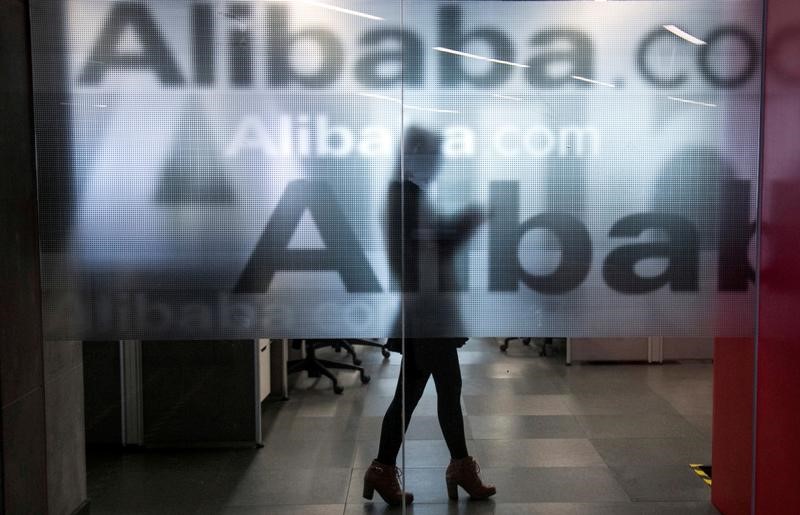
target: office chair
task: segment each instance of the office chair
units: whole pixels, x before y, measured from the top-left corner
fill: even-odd
[[[529,346],[532,338],[509,337],[504,340],[503,344],[501,344],[500,349],[502,352],[506,352],[508,348],[511,341],[517,339],[521,340],[524,345]]]
[[[352,344],[351,344],[346,340],[339,339],[331,341],[330,346],[338,353],[344,349],[351,358],[354,365],[361,365],[363,361],[359,359],[355,350]]]
[[[386,348],[386,344],[375,341],[364,339],[339,339],[335,340],[332,340],[331,345],[336,352],[340,352],[344,349],[351,357],[354,365],[362,365],[362,360],[358,358],[354,345],[362,345],[364,346],[380,348],[384,359],[388,359],[390,355],[390,351]]]
[[[305,340],[305,357],[300,359],[292,360],[287,363],[287,370],[289,374],[297,372],[306,371],[311,378],[317,378],[323,376],[327,377],[332,381],[334,394],[342,394],[344,389],[338,384],[338,378],[328,369],[336,369],[353,370],[359,372],[362,384],[366,384],[371,380],[370,376],[366,375],[364,368],[360,366],[323,359],[316,357],[316,349],[330,346],[341,345],[341,340]],[[292,347],[300,349],[304,340],[292,340]]]
[[[387,344],[367,339],[344,339],[340,340],[344,346],[349,346],[352,350],[354,345],[360,345],[370,347],[381,348],[381,353],[384,359],[388,359],[390,355],[390,351],[386,347]],[[356,362],[357,358],[354,349],[351,354],[353,357],[354,364],[359,365],[361,361]]]
[[[502,352],[506,352],[509,346],[510,341],[517,339],[521,340],[524,345],[529,346],[533,338],[510,337],[505,339],[503,344],[501,344],[500,349]],[[552,348],[553,342],[553,337],[543,338],[543,342],[539,352],[539,356],[544,357],[548,355],[548,351]]]

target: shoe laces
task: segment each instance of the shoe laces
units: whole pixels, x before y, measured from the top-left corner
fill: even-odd
[[[471,466],[474,470],[476,474],[476,475],[480,475],[481,470],[480,467],[479,463],[475,460],[472,460]]]
[[[394,474],[397,481],[397,486],[398,490],[402,493],[404,492],[403,483],[403,472],[401,468],[396,466],[393,467],[394,471]]]
[[[402,482],[403,472],[401,468],[395,465],[390,466],[388,465],[381,465],[376,467],[380,472],[387,468],[391,468],[393,470],[395,478],[397,479],[398,485],[402,488]]]

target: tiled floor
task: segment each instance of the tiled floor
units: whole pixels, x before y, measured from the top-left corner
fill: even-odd
[[[458,514],[624,515],[659,514],[689,515],[718,513],[709,505],[709,488],[689,470],[689,463],[710,463],[711,365],[694,363],[658,365],[576,365],[566,368],[560,358],[540,358],[533,349],[513,344],[507,355],[501,353],[493,340],[472,340],[460,353],[464,383],[463,400],[470,451],[482,465],[482,477],[498,486],[498,495],[489,502],[447,501],[443,472],[449,458],[435,416],[435,393],[431,383],[411,423],[406,450],[406,482],[417,498],[409,512],[419,515]],[[364,470],[376,454],[381,417],[393,394],[400,361],[397,354],[385,362],[374,349],[359,350],[373,380],[362,387],[354,374],[341,373],[344,395],[334,396],[327,381],[297,377],[290,401],[269,403],[264,410],[264,449],[168,452],[89,456],[89,491],[93,513],[165,513],[305,515],[395,513],[377,498],[373,503],[360,498]]]

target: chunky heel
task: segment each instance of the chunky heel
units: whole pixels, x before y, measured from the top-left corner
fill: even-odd
[[[480,478],[479,473],[479,466],[472,457],[468,456],[462,459],[457,459],[451,460],[445,475],[448,493],[450,499],[456,500],[458,496],[457,488],[461,486],[470,498],[475,500],[486,499],[496,494],[496,488],[492,485],[484,484]]]
[[[374,495],[374,488],[372,485],[365,483],[363,488],[363,492],[362,493],[364,498],[368,500],[372,500]]]
[[[399,506],[403,504],[411,504],[414,498],[412,494],[403,490],[401,484],[401,471],[394,465],[385,465],[375,460],[370,466],[365,473],[363,487],[363,497],[368,500],[372,500],[375,491],[388,504],[392,506]]]
[[[451,482],[447,482],[447,487],[448,497],[452,500],[458,500],[458,487],[457,483]]]

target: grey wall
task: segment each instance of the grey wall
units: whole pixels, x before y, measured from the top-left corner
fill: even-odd
[[[0,419],[2,459],[2,511],[9,514],[70,514],[81,508],[86,500],[83,418],[82,360],[80,342],[55,342],[46,344],[42,341],[36,182],[33,154],[31,89],[28,29],[28,2],[21,0],[0,0],[0,150],[0,172],[2,179],[0,190],[0,285],[3,295],[0,311]]]
[[[44,367],[45,413],[48,509],[49,515],[70,515],[87,499],[85,433],[84,426],[84,403],[82,345],[80,341],[68,342],[64,341],[46,342],[44,346]]]
[[[30,68],[27,31],[27,3],[20,0],[0,0],[0,135],[0,171],[3,185],[0,191],[0,282],[4,297],[0,310],[0,390],[2,397],[3,500],[6,512],[10,514],[26,513],[37,514],[47,513],[47,491],[44,372],[44,360],[41,330],[35,180],[33,167]]]

